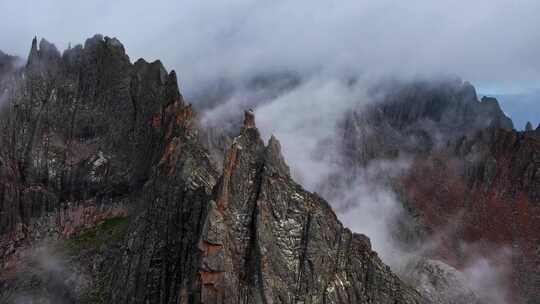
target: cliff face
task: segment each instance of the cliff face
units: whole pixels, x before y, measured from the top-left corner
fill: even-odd
[[[140,59],[132,65],[119,40],[95,35],[84,44],[60,53],[50,42],[33,40],[28,61],[10,92],[10,98],[2,114],[0,161],[0,301],[10,303],[29,301],[44,303],[347,303],[423,303],[421,296],[397,278],[372,250],[368,238],[351,232],[342,226],[328,204],[321,198],[304,190],[292,180],[281,155],[279,142],[274,137],[264,146],[251,113],[247,113],[243,127],[226,154],[221,175],[216,172],[199,140],[196,115],[179,94],[175,72],[167,73],[160,62],[148,63]],[[44,254],[37,247],[53,248]]]
[[[14,57],[0,54],[1,117],[0,122],[0,302],[83,303],[481,303],[460,270],[466,270],[478,256],[499,268],[503,286],[513,291],[508,297],[509,303],[534,303],[539,298],[540,198],[540,129],[516,132],[494,98],[478,99],[473,86],[458,80],[401,84],[389,83],[373,88],[374,103],[346,112],[331,142],[338,147],[341,175],[329,178],[326,188],[348,183],[373,160],[411,158],[411,168],[391,181],[412,218],[413,231],[404,231],[406,247],[416,249],[429,240],[430,246],[402,270],[401,276],[422,294],[402,282],[375,254],[367,237],[344,228],[327,201],[303,188],[292,179],[278,140],[273,137],[264,144],[251,111],[246,112],[238,137],[228,137],[236,123],[226,129],[226,135],[215,127],[200,131],[200,118],[179,93],[175,71],[167,72],[159,61],[149,63],[141,59],[132,64],[119,40],[98,35],[61,53],[50,42],[33,40],[26,66],[18,66]],[[252,84],[265,102],[280,92],[294,88],[300,81],[292,76],[274,86],[270,76]]]
[[[240,135],[235,138],[225,157],[222,174],[210,195],[211,183],[207,183],[208,177],[178,168],[172,171],[163,159],[156,174],[163,177],[172,174],[177,177],[181,195],[171,195],[171,188],[167,187],[166,196],[170,199],[150,199],[156,203],[146,207],[145,215],[134,224],[135,229],[128,238],[126,252],[122,258],[120,277],[113,277],[118,286],[110,291],[111,302],[141,303],[146,301],[162,303],[287,303],[300,301],[306,303],[423,303],[418,293],[405,285],[384,265],[373,251],[366,236],[354,234],[340,224],[330,206],[321,198],[304,190],[291,179],[288,168],[281,155],[279,142],[273,136],[265,146],[255,125],[253,114],[247,112]],[[171,148],[170,155],[185,155],[187,150],[180,143]],[[172,217],[183,216],[184,220],[167,220]]]
[[[177,113],[190,112],[178,91],[175,72],[167,73],[160,62],[148,63],[143,60],[131,63],[122,46],[116,39],[96,35],[85,43],[60,53],[55,46],[43,40],[39,43],[34,39],[26,66],[22,67],[8,89],[7,99],[2,109],[0,159],[0,260],[2,287],[3,295],[26,293],[23,289],[35,289],[29,282],[36,280],[46,287],[49,283],[46,278],[27,278],[24,274],[30,272],[20,266],[27,264],[27,253],[46,242],[74,237],[110,218],[125,218],[132,207],[132,201],[148,178],[152,167],[163,153],[165,146],[164,140]],[[87,259],[81,258],[84,265]]]
[[[181,101],[174,72],[168,75],[159,61],[151,64],[141,61],[131,64],[118,40],[96,36],[87,41],[84,48],[80,46],[67,50],[62,54],[51,44],[42,39],[38,49],[37,40],[33,41],[27,64],[18,80],[9,90],[10,101],[3,109],[0,162],[2,185],[0,192],[0,232],[5,242],[17,242],[32,234],[35,219],[50,215],[61,223],[60,233],[68,234],[79,225],[85,226],[85,219],[78,213],[113,206],[146,181],[151,166],[164,147],[160,140],[164,131],[153,127],[149,120],[161,118],[161,109],[170,102]],[[2,246],[2,255],[12,246]],[[67,214],[60,214],[58,210],[65,210]]]
[[[532,303],[539,298],[538,282],[540,278],[538,249],[540,245],[540,209],[538,204],[540,140],[533,132],[521,132],[489,129],[461,139],[452,145],[449,152],[416,159],[409,174],[404,178],[404,189],[406,200],[417,214],[418,219],[431,235],[441,231],[447,231],[431,254],[459,268],[465,268],[474,256],[482,256],[499,268],[504,275],[504,282],[510,292],[509,301],[516,303]]]
[[[432,82],[390,83],[375,87],[372,91],[374,102],[350,111],[345,116],[340,125],[339,131],[342,135],[340,146],[346,163],[345,168],[364,166],[371,160],[385,158],[396,158],[402,155],[426,153],[444,146],[447,141],[473,131],[491,127],[511,130],[513,126],[512,121],[504,115],[496,99],[484,97],[479,102],[474,88],[471,84],[457,80],[441,80]]]
[[[538,194],[538,154],[540,150],[538,130],[519,132],[512,130],[512,122],[504,115],[495,99],[485,97],[478,101],[474,88],[469,84],[458,81],[435,84],[419,83],[380,89],[383,93],[378,102],[347,113],[339,129],[343,134],[341,141],[344,176],[353,176],[372,161],[405,157],[412,160],[409,169],[393,182],[405,207],[413,218],[414,231],[397,233],[406,247],[421,250],[424,257],[440,260],[458,269],[467,271],[476,260],[483,260],[490,264],[500,276],[495,286],[502,290],[509,290],[506,301],[510,303],[533,303],[539,296],[538,249],[540,245]]]

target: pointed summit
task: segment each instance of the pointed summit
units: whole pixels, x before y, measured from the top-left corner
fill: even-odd
[[[38,61],[39,57],[39,54],[37,40],[37,36],[35,36],[32,41],[31,48],[30,52],[28,56],[27,66],[30,66],[37,61]]]
[[[533,126],[531,122],[529,120],[526,124],[525,129],[525,131],[533,131]]]
[[[265,162],[266,168],[280,175],[286,176],[290,176],[290,170],[288,165],[287,165],[281,152],[281,145],[278,139],[272,135],[268,142],[266,149]]]
[[[255,120],[255,116],[253,110],[251,109],[244,111],[244,120],[243,127],[246,129],[256,128]]]
[[[31,52],[33,52],[33,51],[37,52],[37,36],[34,36],[34,37],[32,41]]]
[[[374,303],[422,303],[419,295],[400,281],[380,260],[372,250],[368,238],[351,232],[342,225],[328,203],[318,196],[305,190],[293,180],[282,156],[280,142],[273,136],[265,147],[256,128],[253,111],[245,111],[244,124],[241,131],[226,154],[223,166],[223,173],[210,204],[210,214],[206,219],[203,240],[199,245],[203,257],[198,268],[201,288],[201,303],[237,303],[233,300],[217,301],[213,299],[237,299],[242,296],[237,290],[260,297],[246,302],[253,303],[278,302],[282,299],[300,299],[296,302],[322,302],[297,290],[321,291],[321,298],[328,299],[327,303],[364,303],[368,301],[362,294],[366,289]],[[357,276],[358,273],[364,273],[366,268],[373,269],[374,275],[369,277]],[[352,283],[343,284],[342,281],[328,278],[352,278],[359,278]],[[340,295],[352,295],[347,298]]]
[[[168,104],[176,102],[180,102],[183,103],[183,98],[179,90],[176,72],[172,70],[167,77],[165,84],[166,89],[165,90],[166,97],[166,101]]]
[[[244,117],[243,126],[241,127],[240,134],[236,139],[238,143],[240,143],[240,147],[251,147],[250,149],[258,150],[257,154],[264,150],[265,146],[260,133],[256,126],[255,119],[255,115],[253,109],[249,109],[244,112]]]
[[[31,73],[39,73],[48,72],[53,73],[56,71],[60,61],[61,61],[61,55],[59,51],[55,45],[42,38],[38,46],[37,37],[33,37],[31,48],[28,58],[27,63],[27,67]]]

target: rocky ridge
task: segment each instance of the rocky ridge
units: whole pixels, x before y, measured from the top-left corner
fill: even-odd
[[[2,285],[7,294],[26,293],[24,282],[19,285],[17,278],[26,252],[46,241],[62,240],[75,236],[110,218],[127,216],[134,206],[132,197],[149,176],[151,167],[163,153],[165,136],[171,120],[176,119],[175,105],[184,103],[178,90],[175,72],[168,73],[159,61],[151,63],[140,60],[132,64],[118,40],[97,35],[62,53],[44,39],[39,44],[34,38],[26,66],[19,68],[14,84],[9,87],[9,98],[2,110],[0,161],[0,262],[2,269]],[[190,107],[182,106],[186,113]]]
[[[538,220],[540,213],[538,206],[538,152],[540,148],[540,141],[534,131],[522,132],[491,129],[486,129],[470,136],[464,137],[451,145],[445,153],[439,153],[415,160],[412,169],[403,179],[403,196],[418,221],[428,235],[433,235],[440,231],[447,231],[444,235],[438,236],[437,246],[429,254],[459,268],[466,268],[473,258],[482,256],[499,269],[503,276],[501,284],[509,290],[508,301],[515,303],[534,303],[534,299],[538,299],[539,271],[538,267],[539,225]]]
[[[381,262],[366,236],[353,233],[341,225],[328,203],[318,196],[306,191],[292,180],[281,155],[279,142],[274,137],[264,146],[251,113],[247,113],[240,135],[236,137],[226,155],[221,176],[216,172],[199,140],[196,115],[179,92],[175,73],[166,71],[160,62],[148,63],[142,60],[131,63],[121,43],[116,39],[98,35],[61,53],[48,41],[34,39],[26,66],[21,69],[15,86],[10,87],[10,99],[2,114],[0,164],[1,301],[9,303],[24,300],[46,303],[329,303],[425,303],[424,299],[413,289],[405,284]],[[72,273],[76,276],[52,275],[59,267],[31,268],[26,252],[35,252],[45,241],[54,243],[53,248],[68,248],[59,273]],[[117,229],[117,219],[128,222]],[[44,265],[50,265],[51,252]]]
[[[155,221],[162,221],[166,214],[199,214],[187,217],[198,222],[189,223],[191,233],[172,233],[172,241],[164,234],[153,235],[137,246],[137,231],[129,237],[126,251],[132,253],[123,257],[123,266],[136,272],[121,271],[125,276],[114,280],[120,282],[133,282],[133,288],[112,288],[111,301],[143,302],[153,297],[160,298],[162,303],[187,303],[192,301],[204,303],[288,303],[292,302],[317,303],[423,303],[423,299],[412,289],[404,285],[374,253],[366,236],[355,234],[342,226],[329,205],[321,198],[304,190],[291,179],[288,168],[281,155],[279,142],[273,136],[265,146],[255,125],[253,114],[247,111],[240,135],[235,138],[225,157],[223,173],[209,197],[208,185],[197,183],[207,190],[199,190],[198,199],[191,199],[189,204],[164,200],[146,211],[149,217],[141,221],[140,229],[149,232],[146,227],[155,227]],[[155,276],[145,277],[137,274],[148,272],[147,267],[155,270]],[[191,197],[196,188],[186,187],[184,196]],[[154,210],[170,210],[153,217]],[[175,267],[184,267],[182,272],[169,271]],[[156,286],[150,289],[137,289],[136,286]],[[173,246],[175,241],[187,247]],[[178,264],[178,258],[189,263]],[[182,210],[173,212],[168,208],[176,208]],[[139,263],[137,268],[129,267],[134,263]],[[186,276],[175,279],[179,273]]]
[[[513,130],[513,123],[502,111],[496,99],[488,97],[484,97],[479,101],[474,87],[470,83],[457,79],[448,79],[431,82],[421,81],[406,83],[389,83],[371,89],[374,101],[347,112],[339,127],[341,153],[346,161],[351,163],[344,164],[344,168],[357,167],[364,167],[371,160],[385,158],[393,159],[404,155],[428,153],[445,145],[448,141],[472,132],[490,127]]]
[[[398,86],[393,89],[384,88],[379,101],[347,113],[339,129],[341,136],[343,177],[353,177],[373,160],[397,160],[404,157],[411,160],[410,168],[401,176],[391,182],[412,220],[412,230],[402,229],[398,235],[405,247],[413,251],[420,250],[425,258],[443,261],[459,270],[466,270],[474,260],[482,259],[491,265],[499,276],[495,288],[510,291],[502,301],[510,303],[533,303],[538,297],[538,220],[539,211],[537,207],[539,183],[537,174],[539,143],[538,129],[521,132],[513,130],[512,122],[502,111],[496,99],[487,97],[478,100],[475,90],[470,84],[459,81],[437,83],[416,83]],[[487,302],[496,301],[487,294]]]
[[[460,271],[466,271],[474,260],[487,260],[501,277],[492,289],[515,290],[507,296],[506,302],[525,303],[536,298],[535,249],[537,245],[535,226],[536,210],[533,204],[526,203],[522,212],[513,203],[515,194],[524,191],[533,196],[537,190],[535,168],[536,139],[539,133],[531,128],[525,133],[513,131],[513,123],[504,113],[495,98],[487,97],[478,98],[475,88],[471,84],[458,79],[444,79],[435,81],[387,82],[370,90],[372,102],[367,105],[359,100],[359,106],[346,113],[339,123],[330,145],[338,148],[336,161],[340,166],[339,174],[331,176],[318,187],[324,197],[337,197],[356,183],[356,177],[367,167],[380,161],[410,161],[411,167],[404,171],[404,176],[389,176],[386,181],[396,191],[401,202],[410,216],[396,225],[396,238],[407,251],[420,252],[428,262],[411,266],[415,274],[430,277],[429,282],[444,282],[446,275],[464,278]],[[433,294],[433,290],[442,290],[440,285],[426,286],[425,282],[414,279],[409,281],[428,297],[442,303],[455,303],[461,297],[471,299],[474,295],[464,282],[447,293]],[[512,162],[512,174],[503,173],[509,170],[492,150],[497,146],[514,146],[526,141],[528,148],[506,151],[504,163]],[[504,227],[513,227],[514,232],[505,233],[504,241],[495,236],[499,222],[505,223]],[[479,192],[491,190],[498,199],[496,204],[491,203]],[[496,139],[501,134],[507,134],[528,140],[508,141],[502,138]],[[502,174],[497,185],[491,184],[497,174]],[[508,248],[518,248],[512,250],[511,259],[506,252]],[[493,298],[483,296],[486,302],[495,302]],[[455,226],[471,227],[456,230]],[[402,278],[407,279],[408,275],[404,273]]]

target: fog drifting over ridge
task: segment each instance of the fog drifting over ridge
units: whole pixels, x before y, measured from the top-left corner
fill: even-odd
[[[83,43],[84,39],[97,33],[120,38],[133,62],[141,56],[149,60],[161,59],[167,68],[177,70],[182,92],[189,99],[199,91],[220,80],[241,81],[260,73],[279,73],[288,70],[306,77],[306,83],[256,109],[258,125],[266,138],[272,132],[281,140],[285,156],[299,182],[315,192],[319,183],[336,170],[333,161],[312,156],[320,150],[318,144],[332,135],[336,123],[344,112],[359,102],[369,102],[361,84],[379,77],[430,77],[434,75],[457,75],[473,83],[487,93],[492,89],[516,91],[540,84],[540,33],[537,19],[540,12],[540,1],[529,0],[511,2],[502,0],[456,1],[393,1],[389,0],[369,1],[262,1],[242,0],[220,1],[161,1],[143,2],[98,0],[91,3],[67,1],[4,1],[0,3],[2,34],[0,38],[0,50],[26,57],[32,36],[44,37],[64,49],[69,44]],[[368,171],[340,199],[330,201],[337,209],[352,200],[357,205],[339,214],[340,218],[355,231],[365,233],[372,238],[375,249],[389,255],[394,250],[387,227],[402,211],[392,190],[370,182],[371,175]],[[349,77],[363,79],[358,86],[348,87],[338,79]]]
[[[212,1],[105,1],[77,2],[62,0],[28,1],[16,1],[2,0],[0,4],[2,34],[0,38],[0,50],[26,57],[31,39],[34,35],[46,38],[64,48],[70,43],[79,43],[96,33],[118,37],[125,45],[133,61],[142,56],[150,60],[161,58],[167,67],[178,71],[183,92],[189,97],[203,84],[214,81],[217,77],[241,79],[260,72],[291,70],[305,73],[322,69],[335,72],[367,75],[388,74],[394,76],[445,74],[458,75],[488,92],[494,88],[510,91],[533,87],[540,82],[540,33],[537,29],[540,2],[533,0],[521,0],[510,2],[504,0],[452,1],[394,1],[390,0],[372,1],[309,1],[305,0],[269,2],[250,0]]]

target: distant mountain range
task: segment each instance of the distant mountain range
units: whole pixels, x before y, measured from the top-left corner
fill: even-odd
[[[500,94],[492,95],[499,100],[504,111],[511,117],[514,122],[516,129],[523,130],[527,122],[531,122],[535,128],[540,124],[540,89],[536,89],[525,93],[515,94]]]

